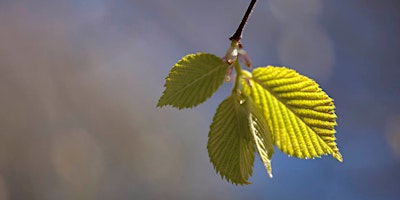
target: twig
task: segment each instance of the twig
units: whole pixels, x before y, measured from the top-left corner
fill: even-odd
[[[240,41],[242,37],[242,33],[245,26],[250,15],[257,0],[251,0],[251,1],[242,20],[236,31],[229,39],[232,41]]]

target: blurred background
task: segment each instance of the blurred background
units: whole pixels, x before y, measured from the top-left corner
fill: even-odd
[[[276,151],[272,160],[274,179],[269,179],[261,161],[256,157],[251,185],[235,186],[219,178],[209,160],[206,148],[209,126],[217,106],[228,94],[232,85],[227,83],[207,102],[193,109],[155,108],[163,89],[164,80],[172,66],[184,55],[197,52],[208,52],[223,56],[230,43],[228,39],[236,29],[249,2],[242,0],[193,1],[183,0],[78,0],[60,1],[0,0],[0,200],[29,199],[53,200],[92,199],[400,199],[400,185],[400,2],[396,0],[334,0],[259,0],[244,33],[243,44],[256,66],[275,65],[290,67],[316,80],[335,101],[338,116],[337,141],[345,162],[341,163],[329,156],[314,160],[300,160]]]

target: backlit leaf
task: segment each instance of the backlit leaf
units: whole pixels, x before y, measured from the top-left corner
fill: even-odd
[[[179,61],[175,65],[171,70],[167,78],[166,77],[165,89],[157,105],[159,107],[169,105],[181,109],[194,107],[208,99],[222,84],[225,77],[226,72],[228,68],[228,64],[222,61],[222,59],[212,54],[202,53],[195,54],[191,54],[184,57]]]
[[[273,147],[271,135],[266,121],[260,108],[255,104],[251,98],[243,95],[233,94],[223,101],[218,108],[211,125],[209,136],[208,149],[210,159],[218,173],[229,181],[236,184],[249,184],[248,179],[251,175],[254,161],[255,147],[257,148],[259,155],[267,170],[271,178],[272,176],[271,159],[273,152]]]
[[[270,66],[254,69],[252,77],[249,81],[250,85],[243,81],[243,85],[244,93],[251,96],[256,104],[260,106],[271,129],[274,142],[282,151],[290,155],[300,158],[310,158],[319,157],[325,154],[330,154],[339,161],[342,161],[342,157],[337,147],[335,135],[336,118],[333,101],[326,93],[322,91],[317,83],[311,79],[299,74],[295,71],[284,67],[277,67]]]
[[[207,147],[211,162],[216,170],[222,177],[235,184],[249,184],[248,179],[251,176],[255,153],[255,147],[252,135],[249,128],[249,117],[250,111],[247,105],[248,103],[243,95],[232,94],[219,105],[210,127],[209,138]]]
[[[272,178],[271,158],[274,152],[272,139],[271,132],[269,128],[266,120],[263,115],[262,111],[253,101],[251,97],[248,98],[248,103],[250,107],[249,121],[250,131],[252,132],[254,141],[261,160],[266,168],[269,175]]]

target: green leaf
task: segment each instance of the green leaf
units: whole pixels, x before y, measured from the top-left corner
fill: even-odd
[[[181,109],[194,107],[208,99],[222,84],[227,70],[229,66],[228,64],[222,61],[222,59],[212,54],[202,53],[198,53],[196,54],[191,54],[184,57],[179,61],[175,65],[171,70],[167,78],[166,77],[165,89],[157,105],[159,107],[169,105]]]
[[[245,98],[240,95],[232,94],[220,104],[213,119],[213,121],[210,127],[209,138],[207,147],[211,162],[218,173],[229,181],[236,184],[249,184],[248,179],[252,173],[252,168],[254,161],[255,150],[254,143],[249,127],[249,117],[250,111]]]
[[[254,141],[256,145],[260,158],[268,172],[271,179],[272,177],[271,158],[274,152],[272,139],[271,132],[269,128],[266,120],[263,115],[262,111],[253,101],[251,97],[248,97],[249,104],[251,109],[249,116],[249,121],[250,131],[252,132]]]
[[[249,184],[248,179],[251,175],[254,161],[255,147],[256,146],[261,159],[266,167],[270,176],[272,171],[271,166],[270,159],[273,153],[272,139],[266,122],[262,112],[250,97],[238,94],[233,94],[223,101],[218,108],[210,128],[209,139],[207,148],[209,153],[210,159],[216,170],[222,177],[236,184]]]
[[[260,106],[271,129],[274,141],[278,148],[287,154],[300,158],[310,158],[319,157],[325,154],[330,154],[339,161],[342,161],[342,157],[336,145],[335,130],[334,128],[337,124],[333,101],[326,93],[322,91],[317,83],[311,79],[299,74],[295,71],[284,67],[277,67],[270,66],[255,69],[252,76],[249,81],[250,85],[243,81],[243,87],[244,93],[251,96],[254,100],[256,104]]]

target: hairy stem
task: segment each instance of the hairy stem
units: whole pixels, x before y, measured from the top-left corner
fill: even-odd
[[[244,28],[251,13],[255,5],[256,1],[257,0],[251,0],[250,4],[249,5],[241,22],[236,31],[229,39],[232,41],[240,41],[242,37],[242,33]]]

